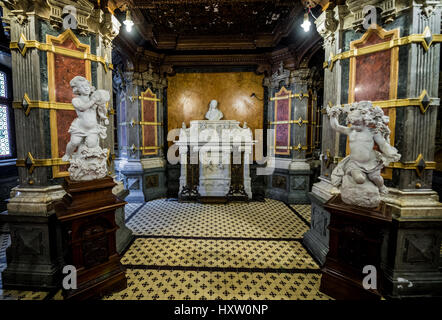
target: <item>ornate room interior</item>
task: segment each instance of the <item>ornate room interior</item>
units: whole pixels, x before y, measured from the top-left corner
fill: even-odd
[[[442,297],[442,141],[440,102],[442,83],[441,42],[442,2],[438,0],[215,0],[36,0],[0,0],[0,300],[60,300],[64,299],[145,300],[286,300],[397,299]],[[78,276],[78,287],[65,287],[66,266],[74,266]],[[365,279],[374,274],[368,287]]]

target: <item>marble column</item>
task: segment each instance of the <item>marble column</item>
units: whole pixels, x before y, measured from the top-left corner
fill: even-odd
[[[3,288],[30,288],[38,290],[58,287],[63,263],[60,233],[53,206],[54,202],[62,198],[65,192],[61,185],[63,178],[67,175],[66,166],[61,160],[68,137],[61,134],[66,131],[75,115],[73,108],[69,103],[72,98],[69,82],[76,75],[86,76],[93,85],[102,89],[111,90],[111,42],[118,32],[120,24],[107,12],[103,12],[88,1],[67,1],[61,2],[49,0],[26,2],[2,2],[4,21],[9,25],[11,37],[12,75],[17,155],[17,164],[19,171],[19,185],[12,190],[7,212],[0,215],[0,224],[8,223],[11,237],[11,245],[7,251],[7,267],[2,274]],[[76,10],[73,14],[77,23],[66,30],[63,27],[64,18],[63,9],[65,5],[75,6]],[[112,129],[108,130],[108,137],[103,145],[109,149],[109,162],[111,163],[113,148],[113,138]]]
[[[312,105],[309,105],[310,98],[309,83],[310,70],[307,68],[301,68],[295,71],[285,70],[282,63],[279,69],[271,77],[265,78],[264,86],[268,88],[268,95],[270,98],[267,120],[270,129],[275,129],[281,120],[276,114],[277,104],[280,98],[286,96],[290,96],[289,105],[290,113],[284,117],[283,125],[287,125],[290,129],[288,145],[280,149],[276,145],[275,154],[275,170],[273,174],[267,177],[267,182],[266,197],[280,200],[289,203],[309,203],[308,194],[310,186],[310,174],[311,176],[310,164],[312,149],[307,138],[309,129],[308,112]],[[275,135],[279,135],[276,131]]]
[[[166,84],[166,80],[160,77],[158,73],[154,71],[154,67],[150,63],[146,65],[137,65],[135,70],[126,67],[124,74],[124,87],[118,94],[118,116],[119,156],[117,160],[117,171],[121,174],[126,187],[129,191],[129,196],[125,199],[129,202],[142,202],[163,197],[167,194],[165,170],[166,162],[163,149],[164,139],[164,124],[163,113],[164,95]],[[144,119],[152,113],[152,119]],[[137,71],[143,69],[147,71]]]
[[[312,206],[311,213],[311,228],[304,236],[303,243],[322,265],[328,252],[329,235],[328,226],[330,219],[330,213],[322,207],[332,196],[331,191],[333,187],[330,180],[331,173],[337,164],[336,160],[339,156],[339,134],[332,129],[323,105],[321,112],[322,117],[321,162],[321,172],[318,183],[313,184],[312,190],[309,194]],[[345,6],[338,6],[332,10],[328,10],[321,14],[315,23],[318,31],[324,39],[323,47],[325,51],[325,57],[327,58],[342,50],[341,41],[343,15],[344,16],[349,13]],[[334,105],[341,104],[341,65],[338,61],[334,66],[332,70],[328,69],[324,69],[324,105],[330,102]]]
[[[392,227],[388,236],[388,247],[381,253],[383,258],[382,269],[386,281],[382,293],[388,298],[441,295],[442,275],[439,270],[442,233],[442,206],[436,192],[432,190],[432,172],[436,165],[434,161],[437,110],[440,103],[438,95],[440,52],[440,44],[434,41],[434,35],[441,33],[441,3],[437,1],[409,1],[400,3],[389,1],[370,1],[378,10],[375,28],[365,29],[363,12],[366,2],[355,0],[323,12],[316,22],[318,31],[323,37],[326,52],[324,94],[324,104],[336,105],[365,100],[376,101],[390,117],[391,142],[403,157],[399,162],[391,164],[383,173],[389,194],[382,199],[392,208],[393,217]],[[322,263],[328,250],[328,231],[329,215],[322,205],[332,196],[333,190],[328,178],[336,165],[347,153],[346,137],[333,132],[329,126],[329,120],[324,113],[323,125],[321,182],[314,185],[311,193],[312,203],[312,229],[304,236],[304,243]],[[378,51],[364,55],[357,53],[355,58],[335,57],[355,47],[359,48],[396,39],[413,39],[421,36],[423,41],[401,41],[399,46],[393,48],[386,46]]]

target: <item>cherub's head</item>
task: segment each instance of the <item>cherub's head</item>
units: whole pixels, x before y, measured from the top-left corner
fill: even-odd
[[[89,82],[87,79],[81,76],[76,76],[70,81],[70,85],[75,95],[85,95],[89,96],[91,92],[93,92],[95,89]]]
[[[364,126],[369,126],[373,120],[372,110],[372,106],[371,102],[367,101],[360,102],[354,103],[346,107],[345,110],[347,113],[347,123],[352,125],[352,127],[356,128]]]
[[[211,104],[209,105],[211,110],[215,109],[216,108],[218,104],[217,100],[213,100],[209,103]]]

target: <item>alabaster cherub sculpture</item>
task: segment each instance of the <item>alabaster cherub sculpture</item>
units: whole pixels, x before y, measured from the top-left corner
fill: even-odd
[[[69,131],[71,138],[66,147],[66,152],[62,159],[64,161],[70,161],[70,165],[69,169],[70,175],[73,180],[90,180],[102,178],[106,175],[107,171],[106,161],[107,153],[107,149],[100,149],[99,140],[107,137],[106,131],[108,123],[106,104],[110,99],[109,92],[104,90],[97,90],[91,85],[87,79],[81,76],[76,76],[69,82],[75,96],[72,100],[77,116],[70,126]]]
[[[383,114],[383,110],[379,107],[373,107],[371,102],[367,101],[354,103],[343,108],[339,106],[328,107],[327,112],[330,117],[331,128],[339,132],[348,135],[349,139],[350,153],[347,157],[342,160],[332,172],[331,181],[335,187],[340,187],[342,202],[363,207],[377,207],[380,202],[380,194],[387,194],[388,190],[381,175],[381,170],[391,162],[399,160],[401,156],[394,147],[390,145],[390,131],[388,126],[389,118]],[[351,126],[343,126],[339,124],[338,118],[341,113],[347,113],[346,123]],[[375,143],[380,151],[374,149]]]
[[[206,119],[211,120],[218,121],[222,119],[223,117],[223,113],[218,109],[217,108],[218,104],[217,100],[212,100],[209,105],[209,109],[205,116]]]

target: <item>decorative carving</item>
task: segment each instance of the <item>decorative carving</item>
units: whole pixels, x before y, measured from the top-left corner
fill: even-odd
[[[440,1],[438,1],[432,0],[434,1],[428,0],[415,0],[416,3],[421,5],[421,15],[422,15],[428,19],[429,18],[432,16],[435,10],[437,5],[440,4]]]
[[[284,176],[277,175],[273,175],[272,180],[272,187],[285,190],[287,189],[287,178]]]
[[[142,33],[145,40],[150,41],[153,46],[159,49],[192,50],[254,49],[258,47],[273,47],[285,36],[291,31],[291,27],[296,20],[295,15],[302,11],[302,7],[294,1],[279,1],[277,6],[271,1],[235,1],[234,5],[226,1],[215,2],[207,1],[135,1],[117,0],[117,7],[129,7],[135,16],[139,16],[141,20],[149,21],[153,29]],[[219,35],[214,38],[209,36],[214,34]]]
[[[417,235],[407,235],[405,239],[405,249],[403,259],[404,262],[411,263],[432,263],[435,257],[434,252],[438,252],[436,248],[434,251],[436,244],[436,238],[432,235],[424,235],[421,234]]]
[[[332,9],[328,9],[319,16],[315,22],[316,26],[318,32],[324,40],[324,45],[323,43],[324,48],[331,46],[334,42],[335,38],[334,34],[337,29],[339,25],[339,21],[335,17],[335,13]]]
[[[294,177],[292,182],[292,190],[305,190],[306,188],[306,178],[304,177]]]
[[[328,219],[326,215],[327,213],[319,209],[315,206],[311,208],[313,209],[312,213],[312,220],[311,218],[312,229],[316,230],[322,237],[326,237],[328,232],[329,219]]]
[[[20,229],[15,231],[12,235],[12,241],[18,242],[18,249],[22,254],[35,255],[39,255],[43,254],[43,234],[41,230],[37,229]]]
[[[159,187],[159,176],[157,175],[148,175],[150,176],[146,176],[145,183],[146,189],[155,188]]]
[[[381,169],[386,166],[391,162],[398,161],[401,156],[394,147],[390,145],[390,130],[388,127],[388,118],[379,107],[373,107],[371,102],[363,101],[364,102],[354,103],[344,108],[337,106],[331,108],[327,106],[327,112],[330,117],[331,128],[341,133],[349,136],[351,154],[342,160],[333,171],[331,179],[333,185],[337,187],[341,186],[341,191],[342,199],[345,203],[365,207],[377,207],[380,202],[380,196],[379,192],[384,194],[388,193],[388,189],[384,185],[384,181],[381,175]],[[343,111],[347,114],[346,122],[352,126],[348,127],[339,125],[338,118]],[[373,149],[375,142],[379,148],[380,152]]]

